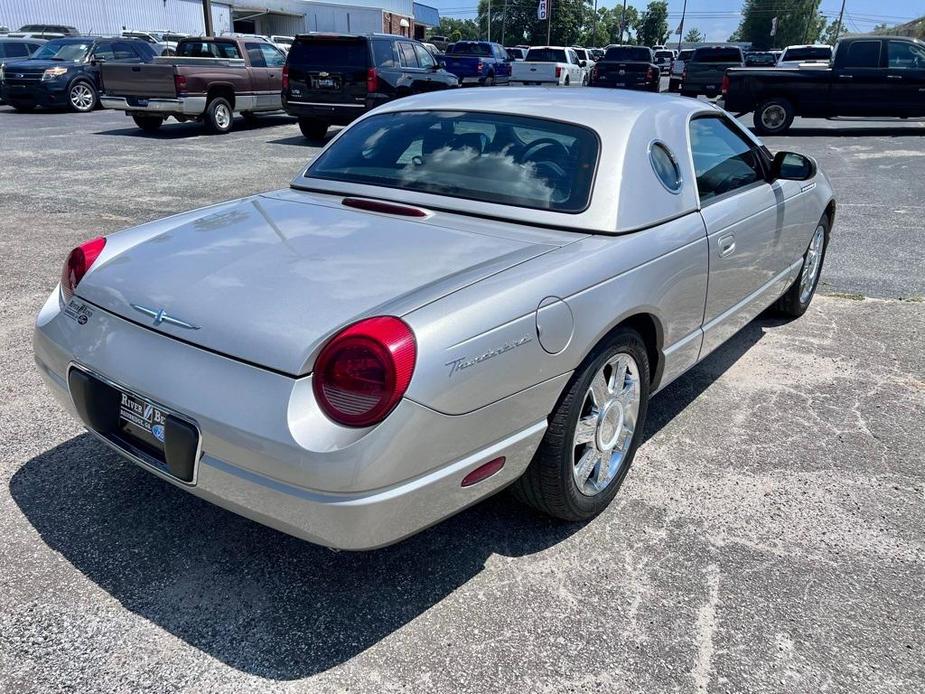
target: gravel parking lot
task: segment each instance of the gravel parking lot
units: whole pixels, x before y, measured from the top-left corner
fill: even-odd
[[[396,546],[365,554],[337,553],[290,538],[195,499],[113,455],[61,412],[43,388],[33,364],[30,341],[32,320],[56,280],[68,249],[87,238],[200,205],[284,186],[317,150],[307,145],[291,119],[273,115],[221,137],[203,136],[196,125],[170,124],[155,136],[144,136],[121,114],[16,113],[0,106],[0,349],[4,371],[0,385],[0,692],[256,691],[891,692],[925,690],[925,441],[925,253],[920,221],[925,212],[925,124],[798,122],[789,136],[767,139],[768,146],[813,154],[832,179],[840,205],[820,291],[807,316],[790,324],[763,317],[652,401],[647,437],[619,497],[603,515],[587,525],[561,524],[536,515],[502,494]]]

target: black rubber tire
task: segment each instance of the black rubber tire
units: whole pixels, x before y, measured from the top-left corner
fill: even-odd
[[[231,131],[233,127],[234,112],[230,103],[225,97],[213,97],[208,103],[206,110],[203,116],[203,121],[206,131],[212,134],[225,134]],[[222,124],[216,117],[216,112],[221,108],[227,109],[229,116],[226,124]]]
[[[570,77],[567,75],[566,75],[563,86],[570,86]]]
[[[514,497],[548,515],[567,521],[583,521],[593,518],[606,508],[617,493],[631,466],[637,449],[644,435],[650,387],[650,368],[646,346],[639,334],[630,328],[619,328],[593,350],[576,370],[550,417],[547,430],[538,450],[526,471],[511,488]],[[627,352],[635,359],[639,370],[641,397],[635,432],[622,469],[604,491],[594,496],[584,496],[577,487],[572,476],[573,441],[575,429],[586,393],[597,370],[616,352]]]
[[[325,137],[329,126],[326,122],[311,118],[300,118],[298,124],[303,136],[312,141],[322,141]]]
[[[758,105],[754,113],[753,122],[756,132],[762,135],[779,135],[787,131],[790,127],[794,119],[795,113],[794,107],[787,99],[781,98],[774,98],[765,101]],[[762,121],[762,113],[772,106],[781,107],[785,112],[785,118],[781,125],[775,128],[768,128]]]
[[[78,113],[89,113],[96,109],[99,105],[99,97],[96,87],[90,82],[84,79],[75,79],[67,89],[67,106],[70,111]],[[92,104],[87,108],[81,108],[73,104],[71,97],[71,92],[79,86],[89,88],[93,98]]]
[[[493,74],[488,74],[490,75],[486,76],[482,82],[482,86],[491,87],[495,85],[495,79]]]
[[[158,131],[163,124],[165,119],[160,116],[133,115],[131,115],[137,127],[147,133],[153,133]]]
[[[788,289],[771,307],[771,312],[777,315],[789,318],[797,318],[802,316],[808,308],[815,294],[822,272],[830,234],[831,222],[825,214],[818,223],[825,228],[822,255],[814,285],[808,298],[804,303],[800,299],[800,281],[802,273],[802,267],[795,281]],[[804,262],[806,257],[808,250],[804,255]]]
[[[22,113],[28,113],[33,112],[37,105],[30,103],[24,103],[6,102],[16,111]]]

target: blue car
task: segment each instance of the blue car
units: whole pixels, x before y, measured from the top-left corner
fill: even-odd
[[[126,38],[66,37],[52,40],[45,44],[28,59],[6,63],[0,73],[0,97],[17,111],[30,111],[37,106],[53,108],[65,107],[75,112],[89,112],[98,106],[98,96],[102,86],[99,65],[104,62],[140,63],[152,61],[156,56],[154,49],[144,41]]]

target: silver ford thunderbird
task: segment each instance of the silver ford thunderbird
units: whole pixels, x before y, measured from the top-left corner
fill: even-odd
[[[157,476],[228,509],[309,541],[338,548],[369,549],[398,541],[510,485],[519,499],[566,521],[590,519],[618,493],[642,438],[649,399],[769,307],[792,318],[806,311],[817,285],[835,212],[831,185],[810,158],[789,152],[772,153],[727,114],[704,101],[606,90],[556,91],[511,88],[421,95],[382,106],[341,131],[288,188],[189,212],[89,241],[70,252],[57,287],[39,313],[33,342],[37,364],[50,390],[99,439]]]

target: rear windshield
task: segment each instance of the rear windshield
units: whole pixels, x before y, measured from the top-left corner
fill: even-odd
[[[52,40],[42,46],[32,57],[36,59],[59,61],[81,61],[86,57],[91,45],[91,41],[72,41]]]
[[[674,56],[673,52],[668,50],[661,50],[655,52],[655,58],[673,58]]]
[[[742,62],[742,54],[740,50],[736,48],[729,49],[719,48],[704,48],[696,50],[691,61],[698,62],[729,63],[735,63]]]
[[[448,55],[455,55],[487,57],[492,55],[490,45],[486,43],[470,42],[458,42],[448,48]]]
[[[687,49],[689,50],[681,50],[678,56],[678,60],[686,60],[690,58],[693,54],[694,50]]]
[[[833,50],[829,47],[807,47],[803,48],[791,48],[784,51],[781,61],[810,61],[819,60],[826,61],[831,59]]]
[[[651,62],[652,58],[652,54],[650,50],[646,48],[624,46],[609,48],[606,52],[603,60],[607,61]]]
[[[366,68],[368,63],[368,53],[366,41],[353,39],[320,39],[311,38],[296,40],[291,47],[288,58],[288,63],[309,66],[351,68]]]
[[[587,207],[599,149],[598,136],[585,127],[537,118],[488,113],[408,111],[371,116],[350,127],[305,172],[309,177],[409,190],[491,203],[570,213],[580,212]]]
[[[218,58],[227,59],[239,59],[242,57],[236,44],[227,42],[185,39],[178,44],[176,51],[177,56],[186,57]]]
[[[528,62],[550,62],[554,63],[558,62],[565,63],[567,62],[565,51],[562,49],[540,48],[528,50],[525,60]]]

